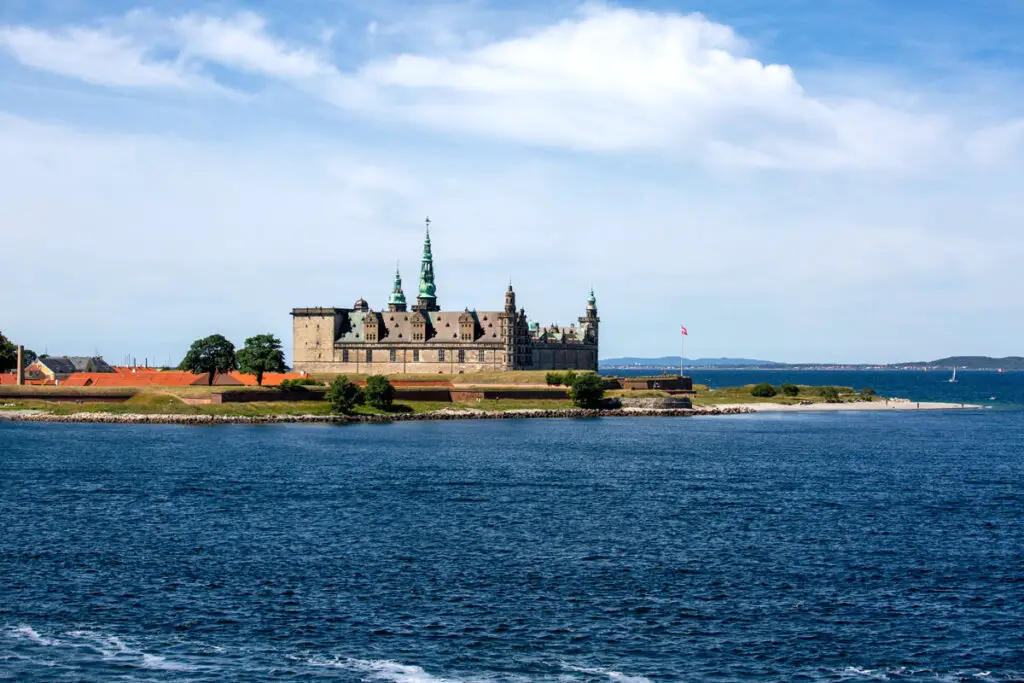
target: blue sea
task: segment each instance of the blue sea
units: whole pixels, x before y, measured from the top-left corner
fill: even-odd
[[[1024,681],[1024,374],[965,373],[956,386],[934,373],[839,376],[814,373],[767,380],[867,386],[919,400],[986,401],[995,408],[970,411],[774,414],[687,418],[468,421],[324,426],[295,425],[203,427],[23,424],[0,421],[0,679],[23,681],[389,681],[395,683],[639,683],[669,681]],[[752,381],[721,371],[695,378],[719,386]]]

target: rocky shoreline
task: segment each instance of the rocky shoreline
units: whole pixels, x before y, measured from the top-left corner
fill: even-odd
[[[581,409],[485,411],[479,410],[456,410],[446,409],[434,412],[382,415],[323,415],[245,416],[211,415],[83,413],[61,415],[32,411],[0,412],[0,419],[23,422],[70,423],[207,425],[230,424],[277,424],[281,423],[314,424],[384,423],[418,421],[491,419],[550,419],[616,417],[681,417],[742,414],[754,412],[746,407],[731,406],[723,408],[714,407],[689,409],[636,409],[587,410]]]

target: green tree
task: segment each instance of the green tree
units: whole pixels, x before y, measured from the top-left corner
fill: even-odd
[[[561,386],[564,382],[564,376],[562,373],[554,372],[547,372],[545,378],[547,386]]]
[[[17,347],[0,331],[0,372],[7,372],[16,369],[17,365]]]
[[[285,357],[281,345],[281,341],[271,334],[261,334],[246,339],[244,347],[237,354],[238,367],[243,373],[255,375],[258,385],[262,386],[263,374],[270,372],[286,372]]]
[[[29,349],[25,349],[23,352],[23,367],[27,367],[37,360],[38,358],[37,354],[33,351]]]
[[[577,376],[569,388],[569,395],[576,407],[590,409],[599,408],[604,395],[603,379],[596,374],[589,373]]]
[[[751,396],[767,398],[774,397],[777,393],[776,389],[769,383],[760,383],[751,388]]]
[[[395,390],[385,375],[375,375],[367,377],[364,392],[367,403],[376,408],[383,410],[389,410],[392,406],[395,394]]]
[[[226,372],[237,369],[237,363],[234,344],[221,335],[215,334],[194,342],[180,365],[178,369],[199,373],[208,373],[208,385],[212,385],[216,372]]]
[[[873,400],[876,395],[876,391],[874,388],[866,387],[860,390],[859,395],[860,399],[863,401],[869,402]]]
[[[819,389],[819,392],[822,397],[828,403],[839,403],[840,399],[839,392],[837,388],[833,386],[824,386]]]
[[[567,370],[562,377],[562,385],[568,387],[572,387],[580,376],[572,370]]]
[[[365,398],[362,389],[348,380],[347,376],[337,376],[331,383],[326,393],[326,397],[330,404],[332,412],[348,414],[358,405],[363,405]]]
[[[800,392],[800,388],[796,385],[791,383],[783,383],[780,388],[783,394],[788,397],[794,397],[798,396]]]

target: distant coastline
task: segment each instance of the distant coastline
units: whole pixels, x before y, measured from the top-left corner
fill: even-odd
[[[782,363],[773,361],[739,358],[709,358],[683,359],[684,370],[783,370],[806,371],[904,371],[908,370],[931,371],[972,370],[999,372],[1024,371],[1024,357],[953,356],[930,361],[917,361],[887,364],[849,363]],[[600,371],[678,371],[680,364],[679,357],[642,358],[626,357],[600,360],[599,367]]]

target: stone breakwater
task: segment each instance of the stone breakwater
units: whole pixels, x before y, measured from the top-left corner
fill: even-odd
[[[586,418],[609,417],[680,417],[740,414],[754,412],[744,407],[732,407],[724,408],[711,407],[691,409],[637,409],[587,410],[582,409],[485,411],[479,410],[456,410],[448,409],[426,413],[379,415],[332,415],[254,416],[150,414],[79,413],[64,415],[25,411],[21,412],[0,413],[0,419],[28,422],[72,423],[140,424],[212,425],[227,424],[328,423],[344,424],[355,423],[385,423],[405,421],[488,419]]]

